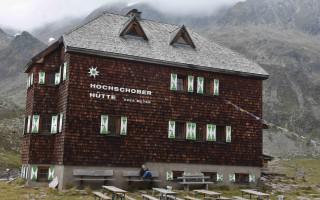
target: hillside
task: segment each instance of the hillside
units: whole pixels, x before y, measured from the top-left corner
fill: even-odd
[[[22,32],[20,35],[7,37],[6,44],[0,51],[0,139],[0,150],[19,151],[20,137],[22,132],[23,122],[23,116],[25,100],[26,79],[24,73],[24,67],[31,57],[46,46],[27,32]]]

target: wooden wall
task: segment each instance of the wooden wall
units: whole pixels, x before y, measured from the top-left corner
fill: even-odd
[[[23,146],[27,146],[30,136],[33,144],[30,151],[23,150],[23,163],[30,163],[47,164],[48,160],[39,158],[42,153],[36,156],[29,152],[46,151],[51,154],[52,164],[99,166],[118,166],[139,167],[142,163],[151,162],[191,163],[242,166],[262,166],[262,124],[250,116],[236,110],[224,100],[229,100],[260,117],[262,113],[262,80],[237,76],[164,66],[152,64],[71,53],[66,58],[69,62],[69,80],[57,87],[55,91],[48,90],[47,94],[42,91],[47,89],[36,86],[34,98],[28,97],[28,101],[34,101],[34,111],[41,112],[48,110],[55,112],[64,112],[66,117],[63,132],[54,136],[38,137],[37,135],[25,136]],[[232,125],[232,143],[205,142],[168,139],[168,120],[196,122],[198,127],[205,129],[206,123],[214,123],[218,125]],[[176,92],[170,90],[170,73],[175,73],[183,75],[203,76],[206,80],[220,79],[220,96],[196,94],[198,93]],[[115,136],[100,135],[100,114],[123,116],[128,116],[128,136]],[[101,84],[148,90],[152,91],[152,96],[146,96],[122,93],[99,91],[103,93],[116,95],[116,100],[90,98],[88,94],[99,90],[90,89],[90,84]],[[123,101],[123,98],[140,99],[150,100],[152,104],[142,104]],[[88,71],[91,66],[96,67],[101,74],[95,78],[89,76]],[[49,148],[42,148],[43,140],[49,140],[54,144]],[[33,112],[28,107],[27,114]],[[36,100],[42,97],[43,102]]]

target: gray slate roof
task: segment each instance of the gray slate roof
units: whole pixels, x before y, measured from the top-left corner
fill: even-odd
[[[187,29],[196,47],[195,49],[185,46],[173,46],[169,44],[173,33],[177,31],[180,27],[176,25],[167,24],[149,20],[141,19],[139,21],[148,38],[148,41],[138,39],[130,37],[126,38],[118,36],[130,17],[108,13],[104,14],[64,35],[63,36],[63,41],[68,50],[81,50],[87,52],[97,53],[110,56],[126,58],[156,63],[160,63],[175,66],[179,66],[233,74],[237,74],[267,78],[268,74],[262,67],[238,54],[207,39],[201,36],[197,33],[189,29]]]

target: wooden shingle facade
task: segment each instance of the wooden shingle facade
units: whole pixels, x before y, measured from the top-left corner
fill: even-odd
[[[262,68],[237,54],[219,46],[205,46],[204,39],[184,27],[179,31],[179,27],[141,19],[106,13],[65,35],[57,42],[34,58],[30,63],[26,71],[28,78],[26,120],[22,146],[22,176],[33,182],[39,180],[39,176],[48,176],[49,180],[57,176],[61,187],[75,182],[72,178],[72,170],[76,168],[99,169],[111,169],[118,172],[116,184],[121,184],[121,174],[124,169],[137,169],[143,164],[159,171],[164,184],[168,175],[182,167],[186,171],[213,172],[225,176],[222,182],[229,183],[237,173],[246,173],[251,177],[259,178],[259,170],[263,165],[262,142],[262,133],[263,125],[261,121],[236,109],[227,102],[231,102],[262,119],[262,94],[263,80],[269,76]],[[139,24],[143,31],[139,30],[127,31],[128,35],[120,35],[122,28],[128,20]],[[109,19],[113,22],[114,31],[104,32]],[[166,30],[165,43],[157,35]],[[202,54],[216,54],[206,60],[202,60]],[[172,36],[175,30],[179,35],[180,39]],[[40,171],[48,170],[48,174],[40,175]],[[149,52],[138,52],[139,45],[144,50]],[[147,40],[140,34],[146,34]],[[222,61],[216,60],[221,55]],[[94,32],[98,27],[102,30]],[[175,38],[175,44],[170,39]],[[114,40],[117,44],[112,47]],[[105,42],[106,46],[100,47]]]

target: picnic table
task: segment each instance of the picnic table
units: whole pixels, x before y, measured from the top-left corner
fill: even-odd
[[[112,200],[114,200],[118,198],[120,198],[122,200],[126,199],[125,198],[125,194],[126,196],[127,191],[121,189],[114,186],[102,186],[102,188],[112,193]]]
[[[267,198],[265,199],[270,199],[270,195],[265,193],[260,192],[255,190],[245,189],[241,190],[242,193],[242,198],[244,195],[245,194],[249,195],[250,199],[252,199],[252,196],[257,196],[257,199],[262,199]]]
[[[221,193],[216,192],[207,190],[205,190],[201,189],[203,190],[192,190],[197,194],[202,194],[205,199],[206,197],[206,196],[218,198],[221,196]]]
[[[168,195],[170,196],[174,196],[174,197],[176,196],[176,192],[172,191],[173,190],[169,190],[162,188],[152,188],[153,190],[152,196],[153,194],[153,197],[155,192],[159,192],[160,194],[160,200],[166,200],[168,199]]]

